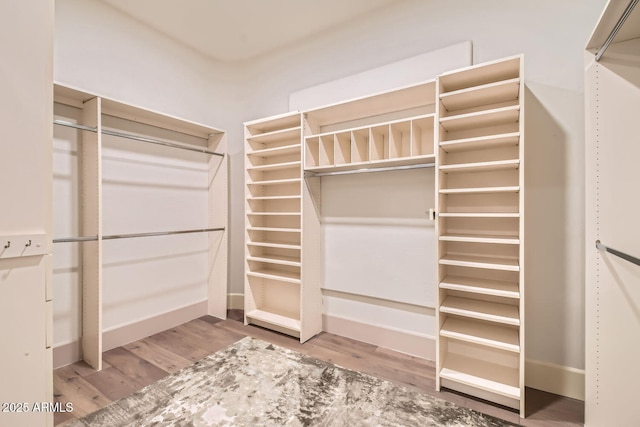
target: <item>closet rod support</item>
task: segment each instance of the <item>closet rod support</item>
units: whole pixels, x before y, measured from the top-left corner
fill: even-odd
[[[601,240],[596,240],[596,248],[610,253],[625,260],[634,264],[640,266],[640,259],[619,251],[606,246],[599,241]]]
[[[159,145],[166,146],[172,148],[181,149],[206,154],[217,156],[224,157],[224,154],[215,152],[200,148],[190,147],[183,145],[155,139],[144,137],[139,136],[126,133],[103,129],[102,134],[143,142]]]
[[[598,62],[601,58],[618,33],[633,10],[640,0],[631,0],[629,4],[617,22],[604,43],[599,50],[595,53],[595,61]]]
[[[405,170],[425,168],[430,168],[435,167],[435,163],[425,163],[427,164],[422,164],[399,166],[386,167],[372,168],[365,168],[350,170],[321,172],[305,171],[305,177],[316,177],[336,175],[342,175],[362,173],[380,172],[389,171]]]

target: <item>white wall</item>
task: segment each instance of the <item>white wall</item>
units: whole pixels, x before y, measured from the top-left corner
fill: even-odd
[[[473,41],[474,63],[525,53],[525,75],[528,88],[530,122],[528,139],[533,163],[528,170],[528,216],[536,227],[545,224],[543,232],[527,229],[532,260],[528,268],[526,323],[527,329],[526,357],[530,361],[584,369],[584,264],[582,259],[584,214],[583,82],[582,53],[584,45],[604,5],[604,0],[585,2],[577,0],[557,1],[516,2],[505,0],[478,1],[411,0],[394,3],[391,7],[373,13],[363,19],[254,62],[246,70],[246,103],[244,120],[286,112],[290,93],[465,40]],[[349,317],[358,319],[358,313],[349,313]]]

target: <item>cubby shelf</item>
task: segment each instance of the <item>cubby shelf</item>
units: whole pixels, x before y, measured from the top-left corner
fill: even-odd
[[[256,309],[246,313],[246,317],[261,322],[299,332],[301,328],[301,321],[292,314],[288,313],[283,314],[275,309],[264,308],[260,309]]]
[[[302,245],[297,244],[293,244],[286,242],[278,242],[274,241],[270,242],[269,241],[255,242],[249,242],[247,244],[248,246],[265,247],[267,248],[286,249],[300,250]]]
[[[496,296],[506,298],[518,299],[520,295],[518,283],[500,280],[495,280],[471,277],[453,276],[448,275],[439,283],[439,288],[455,291],[466,292],[475,294]]]
[[[519,218],[520,214],[516,212],[442,212],[437,215],[443,218]]]
[[[301,161],[291,161],[293,162],[288,162],[272,164],[263,165],[251,167],[247,168],[248,171],[253,172],[267,172],[280,170],[301,168]]]
[[[254,231],[261,232],[259,231],[270,232],[277,232],[296,233],[300,233],[302,229],[298,228],[289,228],[281,227],[283,228],[275,227],[248,227],[247,230],[250,231]]]
[[[248,197],[247,200],[250,201],[267,201],[288,200],[301,199],[301,196],[297,195],[287,195],[283,196],[258,196]]]
[[[440,99],[444,107],[449,111],[462,110],[485,105],[495,104],[503,102],[515,101],[518,97],[520,80],[519,78],[512,79],[466,88],[440,94]]]
[[[276,142],[286,140],[292,140],[299,139],[300,131],[300,126],[292,128],[282,129],[255,135],[248,137],[247,140],[256,143],[262,143],[266,144],[272,142]]]
[[[439,237],[439,241],[466,242],[484,243],[499,244],[503,244],[516,245],[520,243],[519,237],[515,236],[487,235],[474,235],[452,234],[444,234]]]
[[[475,112],[449,116],[440,118],[440,125],[447,131],[451,132],[474,128],[480,128],[518,122],[519,117],[520,105],[503,107]]]
[[[506,186],[504,187],[492,187],[470,188],[439,189],[439,194],[472,194],[503,193],[516,193],[520,191],[520,186]]]
[[[503,147],[510,146],[517,146],[519,142],[520,136],[520,132],[511,132],[505,133],[466,138],[464,138],[440,141],[439,145],[442,150],[448,153],[453,152]]]
[[[247,183],[247,185],[253,186],[258,185],[262,186],[271,185],[279,185],[284,184],[297,183],[301,182],[301,178],[290,178],[286,179],[282,179],[268,180],[261,181],[259,180]]]
[[[499,325],[488,325],[456,317],[449,316],[446,319],[440,331],[440,336],[444,337],[468,342],[499,349],[514,352],[520,352],[518,329]]]
[[[443,265],[448,265],[473,268],[478,268],[494,270],[509,271],[518,271],[520,270],[517,258],[513,259],[501,257],[497,257],[482,255],[451,254],[443,257],[438,262]]]
[[[289,257],[277,255],[264,255],[260,256],[249,256],[246,258],[248,261],[252,261],[266,263],[281,265],[300,267],[301,263],[299,257]]]
[[[481,162],[457,164],[440,165],[439,170],[446,173],[467,172],[481,172],[516,169],[520,166],[520,159],[508,159],[510,160],[505,160]]]
[[[520,325],[518,305],[503,304],[454,296],[447,296],[441,305],[440,311],[447,314],[462,316],[485,321],[499,323],[516,326]]]
[[[247,156],[252,156],[263,157],[263,158],[283,155],[288,154],[294,154],[300,152],[300,145],[298,142],[297,144],[293,144],[274,147],[262,149],[255,149],[247,152]]]
[[[443,363],[443,366],[439,373],[441,378],[476,388],[510,398],[519,400],[521,395],[519,376],[518,369],[505,366],[471,357],[458,354],[449,353]]]
[[[401,158],[388,159],[339,165],[331,165],[305,168],[305,171],[312,172],[320,172],[343,171],[363,169],[371,169],[392,167],[418,165],[421,164],[429,164],[435,161],[435,155],[426,155],[424,156],[420,156]]]
[[[284,282],[297,284],[301,283],[300,279],[299,274],[293,273],[288,271],[284,271],[275,269],[267,269],[263,268],[261,269],[253,270],[248,272],[247,276],[274,280]]]

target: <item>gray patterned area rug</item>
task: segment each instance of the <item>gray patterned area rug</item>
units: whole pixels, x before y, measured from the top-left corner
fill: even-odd
[[[365,374],[350,370],[259,340],[247,337],[230,346],[186,368],[71,424],[75,427],[94,426],[114,427],[119,426],[302,426],[483,426],[492,427],[515,425],[391,383]]]

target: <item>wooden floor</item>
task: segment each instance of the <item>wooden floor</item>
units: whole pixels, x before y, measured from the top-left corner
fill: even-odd
[[[55,401],[73,403],[75,411],[68,413],[55,413],[55,425],[62,426],[75,418],[80,418],[193,363],[229,345],[246,336],[251,336],[351,369],[363,372],[403,385],[419,392],[427,393],[482,412],[526,426],[583,426],[584,406],[583,402],[531,389],[526,391],[527,418],[521,421],[515,412],[451,392],[434,392],[434,363],[368,344],[327,333],[322,333],[302,345],[296,339],[253,326],[243,326],[241,310],[231,310],[227,321],[206,316],[130,344],[107,351],[103,356],[103,371],[97,372],[82,362],[63,367],[54,371],[54,389]]]

